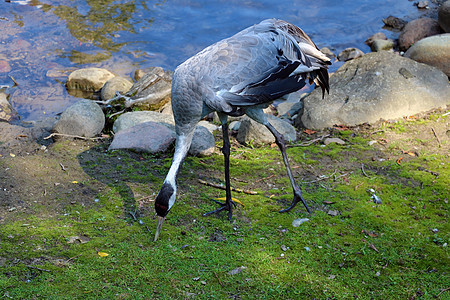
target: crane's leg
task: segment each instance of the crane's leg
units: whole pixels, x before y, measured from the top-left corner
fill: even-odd
[[[300,200],[310,214],[310,211],[305,201],[302,196],[302,193],[300,188],[297,184],[293,176],[287,155],[284,137],[267,121],[263,123],[270,131],[274,136],[277,144],[281,152],[287,172],[289,178],[293,189],[294,197],[292,202],[290,206],[280,211],[281,212],[287,212],[294,208]]]
[[[222,152],[224,156],[225,175],[226,191],[226,200],[225,204],[214,200],[214,201],[222,206],[217,209],[202,215],[207,216],[214,213],[217,213],[223,210],[228,210],[228,218],[231,222],[233,206],[237,206],[232,200],[231,193],[230,174],[229,169],[230,165],[229,161],[230,153],[230,147],[229,134],[228,123],[222,121],[223,143]]]

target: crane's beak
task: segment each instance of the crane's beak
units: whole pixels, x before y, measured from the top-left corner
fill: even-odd
[[[164,221],[166,217],[158,216],[157,227],[156,229],[154,241],[157,241],[158,238]]]

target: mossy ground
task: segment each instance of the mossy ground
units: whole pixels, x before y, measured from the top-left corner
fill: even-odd
[[[232,194],[246,205],[236,208],[231,224],[224,214],[202,217],[203,213],[215,208],[212,198],[223,197],[224,191],[200,184],[198,178],[215,183],[223,182],[223,161],[220,151],[208,158],[187,157],[179,179],[179,197],[164,225],[159,241],[153,242],[155,222],[152,202],[170,165],[171,154],[157,156],[124,151],[106,152],[107,143],[60,140],[44,151],[24,156],[3,155],[0,159],[0,298],[28,299],[55,298],[115,299],[164,298],[322,299],[335,298],[386,299],[449,298],[450,282],[448,207],[450,181],[448,163],[449,155],[448,116],[439,111],[426,116],[373,126],[321,132],[312,135],[300,134],[303,142],[326,134],[343,139],[346,145],[314,143],[309,146],[290,145],[288,152],[294,172],[313,214],[308,214],[301,204],[287,214],[277,213],[290,203],[292,195],[278,149],[270,146],[250,148],[233,143],[231,163],[232,185],[238,188],[257,191],[258,195]],[[373,189],[383,202],[379,206],[372,201],[369,189]],[[311,219],[297,227],[292,227],[292,221],[299,218]],[[378,141],[369,147],[369,141]]]

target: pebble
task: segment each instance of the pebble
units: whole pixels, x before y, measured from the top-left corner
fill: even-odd
[[[359,49],[351,47],[352,48],[347,48],[342,51],[342,52],[338,54],[337,59],[340,61],[346,61],[358,58],[364,55],[364,52],[363,52]]]
[[[292,222],[292,226],[295,227],[299,227],[302,223],[307,222],[310,220],[307,218],[303,218],[301,219],[296,219]]]

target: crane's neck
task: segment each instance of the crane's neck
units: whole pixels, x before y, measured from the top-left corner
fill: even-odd
[[[187,154],[191,144],[193,136],[193,131],[186,135],[177,135],[175,151],[171,166],[165,179],[163,185],[159,194],[164,194],[170,199],[165,199],[169,211],[175,202],[176,198],[176,180],[178,173],[185,158]],[[157,199],[158,202],[158,196]]]

